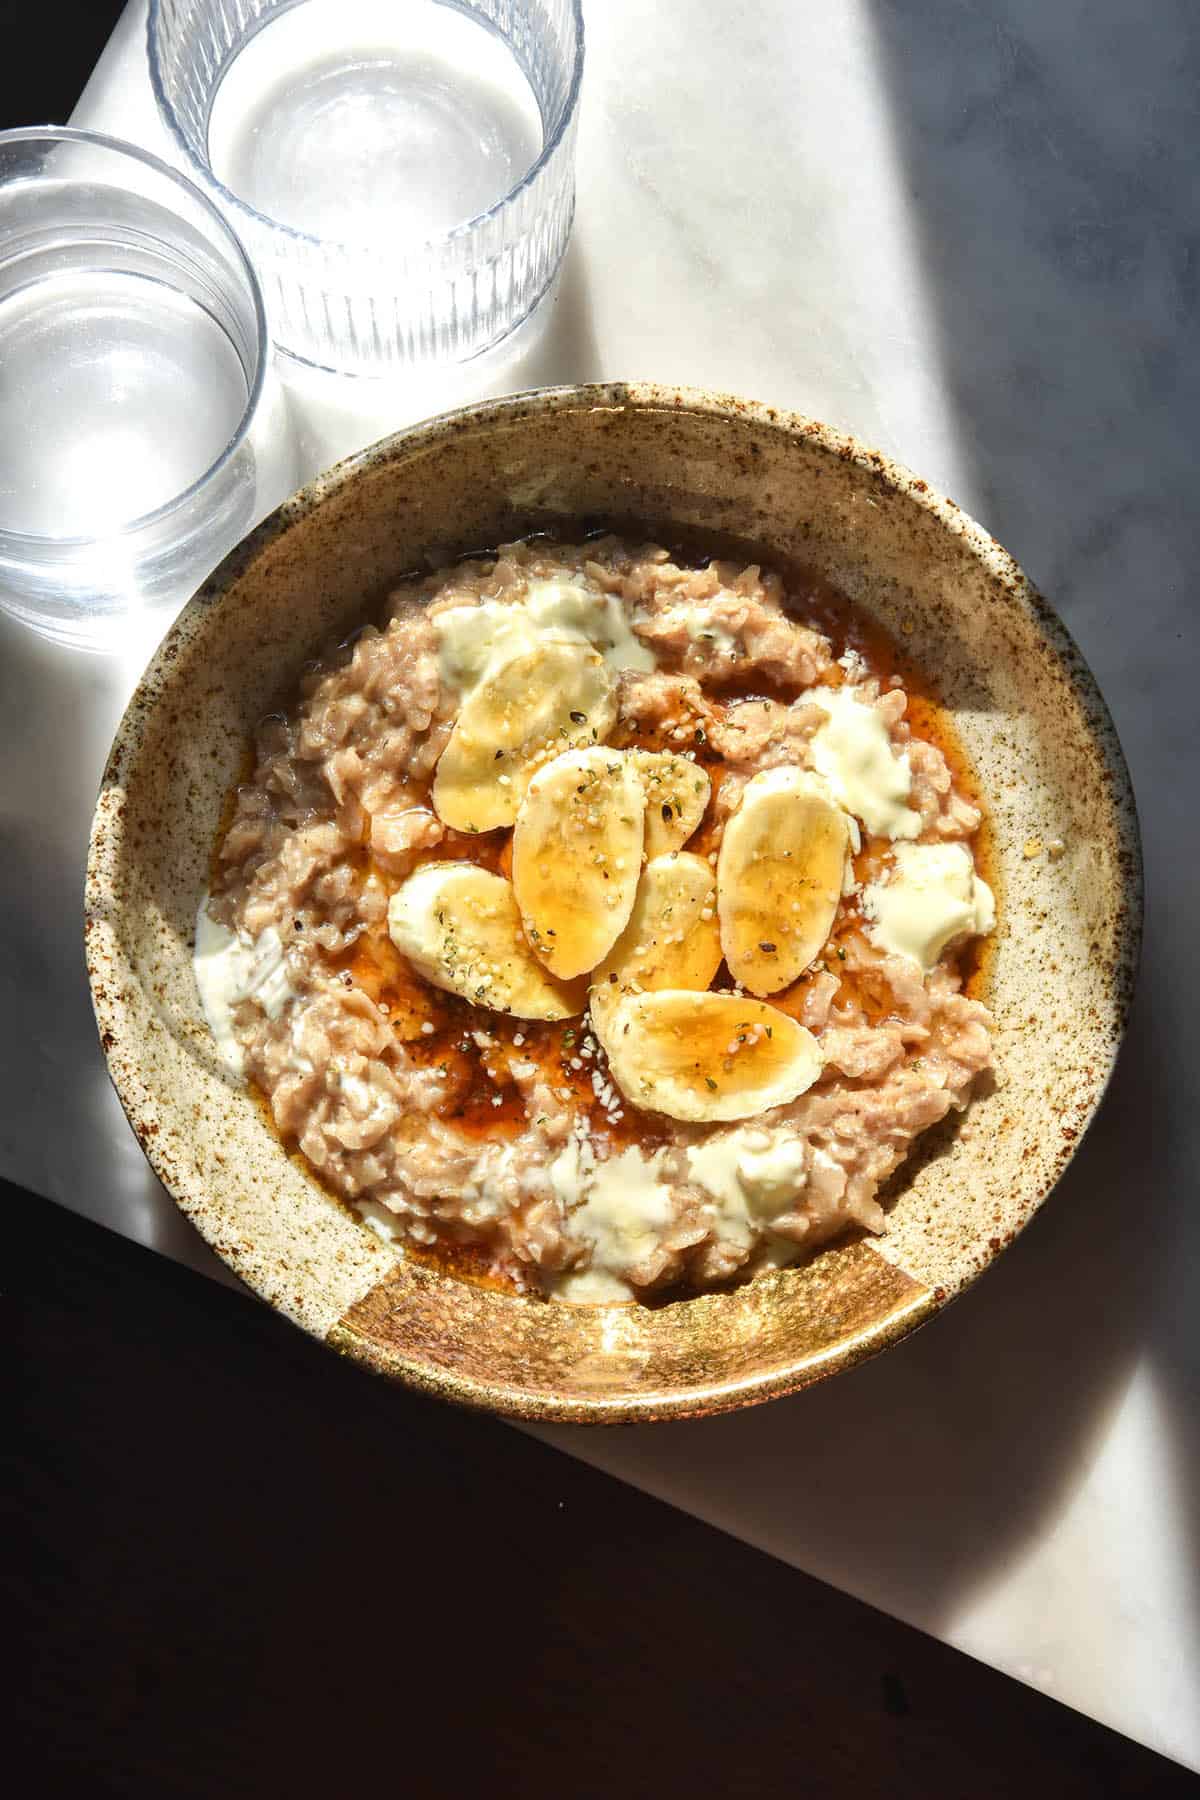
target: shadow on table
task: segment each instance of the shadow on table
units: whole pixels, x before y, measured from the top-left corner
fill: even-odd
[[[0,1112],[0,1158],[7,1177],[170,1257],[230,1279],[149,1170],[109,1082],[93,1015],[85,968],[83,909],[84,870],[99,768],[125,687],[118,657],[66,651],[7,618],[0,621],[0,710],[6,722],[4,795],[0,803],[0,1088],[8,1102]]]
[[[1146,1231],[1144,1214],[1129,1200],[1140,1190],[1143,1150],[1129,1120],[1146,1118],[1160,1086],[1153,1015],[1140,1008],[1108,1101],[1047,1209],[980,1285],[912,1340],[867,1366],[772,1407],[653,1431],[621,1431],[610,1463],[604,1441],[575,1432],[554,1433],[556,1442],[681,1499],[680,1472],[696,1483],[693,1503],[708,1517],[838,1583],[934,1628],[950,1621],[1028,1540],[1048,1531],[1087,1468],[1137,1363],[1163,1249]]]
[[[1038,0],[1008,0],[981,10],[942,0],[917,8],[870,0],[882,78],[889,97],[949,393],[959,413],[976,505],[1065,615],[1110,698],[1136,785],[1144,833],[1150,904],[1141,1004],[1112,1094],[1084,1155],[1021,1254],[1021,1298],[995,1276],[969,1309],[1013,1304],[1014,1337],[1032,1325],[1045,1347],[1026,1372],[1052,1385],[1033,1405],[1043,1431],[1078,1448],[1083,1363],[1116,1384],[1119,1343],[1142,1356],[1169,1422],[1180,1517],[1200,1522],[1200,1446],[1194,1401],[1200,1386],[1200,1329],[1193,1291],[1200,1241],[1187,1139],[1195,1146],[1200,1099],[1191,938],[1198,909],[1195,843],[1194,584],[1200,549],[1194,473],[1200,448],[1200,240],[1194,199],[1200,182],[1200,38],[1188,0],[1162,0],[1149,31],[1141,9],[1122,4],[1045,6]],[[1072,1332],[1058,1343],[1067,1405],[1054,1405],[1053,1331],[1040,1333],[1027,1304],[1036,1294]],[[1009,1420],[1022,1473],[1026,1452],[1018,1409]],[[1058,1282],[1075,1286],[1064,1313],[1054,1295]]]
[[[944,1628],[1030,1544],[1044,1539],[1089,1469],[1131,1378],[1146,1376],[1168,1416],[1180,1515],[1200,1520],[1196,1308],[1188,1292],[1200,1250],[1185,1132],[1196,1138],[1194,1000],[1187,995],[1195,917],[1194,797],[1195,726],[1185,664],[1195,633],[1185,589],[1200,559],[1194,491],[1200,392],[1197,344],[1200,43],[1182,0],[1166,0],[1150,33],[1136,8],[1002,0],[998,8],[867,0],[876,42],[949,395],[959,416],[972,508],[1015,552],[1068,618],[1114,707],[1141,801],[1151,886],[1148,957],[1127,1044],[1106,1105],[1046,1212],[968,1297],[884,1360],[765,1411],[621,1437],[610,1456],[603,1441],[566,1432],[555,1439],[850,1588],[902,1612]],[[1157,906],[1158,871],[1171,890]]]

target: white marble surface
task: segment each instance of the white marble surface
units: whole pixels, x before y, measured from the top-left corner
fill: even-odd
[[[1198,897],[1195,572],[1200,542],[1194,487],[1200,401],[1198,28],[1187,0],[1158,0],[1151,30],[1141,0],[922,1],[850,0],[819,8],[782,0],[591,0],[577,234],[554,308],[518,345],[452,381],[293,390],[296,439],[308,467],[458,398],[555,380],[643,376],[739,390],[855,429],[944,486],[1013,550],[1065,614],[1106,691],[1128,752],[1143,812],[1150,900],[1144,974],[1129,1041],[1104,1112],[1046,1213],[971,1295],[885,1359],[785,1403],[720,1420],[601,1434],[557,1429],[548,1439],[917,1625],[1176,1758],[1200,1767],[1199,1435],[1200,1355],[1196,979],[1188,970]],[[79,898],[87,823],[104,751],[142,650],[105,662],[53,651],[8,625],[0,631],[0,1016],[0,1068],[10,1102],[0,1123],[0,1172],[203,1270],[221,1272],[148,1174],[106,1084],[83,984]],[[75,118],[162,149],[142,62],[143,0],[133,0]]]

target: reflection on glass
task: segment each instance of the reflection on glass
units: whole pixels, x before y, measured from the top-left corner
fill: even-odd
[[[274,393],[264,402],[268,355],[263,311],[256,280],[234,236],[205,197],[154,159],[108,138],[47,128],[0,134],[0,605],[47,636],[94,649],[121,644],[132,616],[150,618],[161,631],[170,612],[294,482],[289,433]]]

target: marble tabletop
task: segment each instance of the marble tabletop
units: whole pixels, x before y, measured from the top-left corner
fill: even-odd
[[[576,232],[556,298],[520,339],[486,361],[431,383],[288,385],[297,464],[303,474],[409,420],[465,398],[560,380],[645,377],[739,391],[847,427],[923,472],[1004,541],[1065,616],[1106,692],[1131,764],[1145,836],[1150,907],[1143,975],[1127,1045],[1104,1110],[1045,1213],[968,1297],[883,1359],[768,1409],[670,1427],[543,1432],[554,1443],[927,1630],[1176,1759],[1200,1768],[1200,1347],[1196,984],[1190,939],[1198,915],[1195,572],[1200,524],[1194,493],[1200,411],[1200,31],[1188,0],[1157,0],[1151,31],[1141,0],[842,1],[818,8],[783,0],[591,0]],[[109,659],[66,653],[0,621],[0,1073],[9,1102],[0,1121],[0,1173],[210,1274],[224,1273],[152,1178],[107,1086],[81,969],[80,894],[88,821],[106,745],[148,647],[132,638]],[[143,65],[144,0],[132,0],[73,119],[164,151]]]

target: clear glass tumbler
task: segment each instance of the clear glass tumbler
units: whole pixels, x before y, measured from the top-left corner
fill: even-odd
[[[287,435],[260,407],[269,361],[264,311],[256,278],[236,238],[209,199],[155,158],[114,140],[66,128],[0,132],[0,607],[52,638],[89,648],[117,648],[127,639],[132,615],[159,614],[180,603],[255,521],[294,486]]]
[[[161,114],[193,170],[232,221],[259,272],[276,347],[318,368],[360,375],[393,374],[413,364],[463,361],[497,344],[532,312],[553,282],[568,241],[574,212],[574,150],[583,61],[581,0],[216,0],[151,0],[147,35],[151,75]]]

